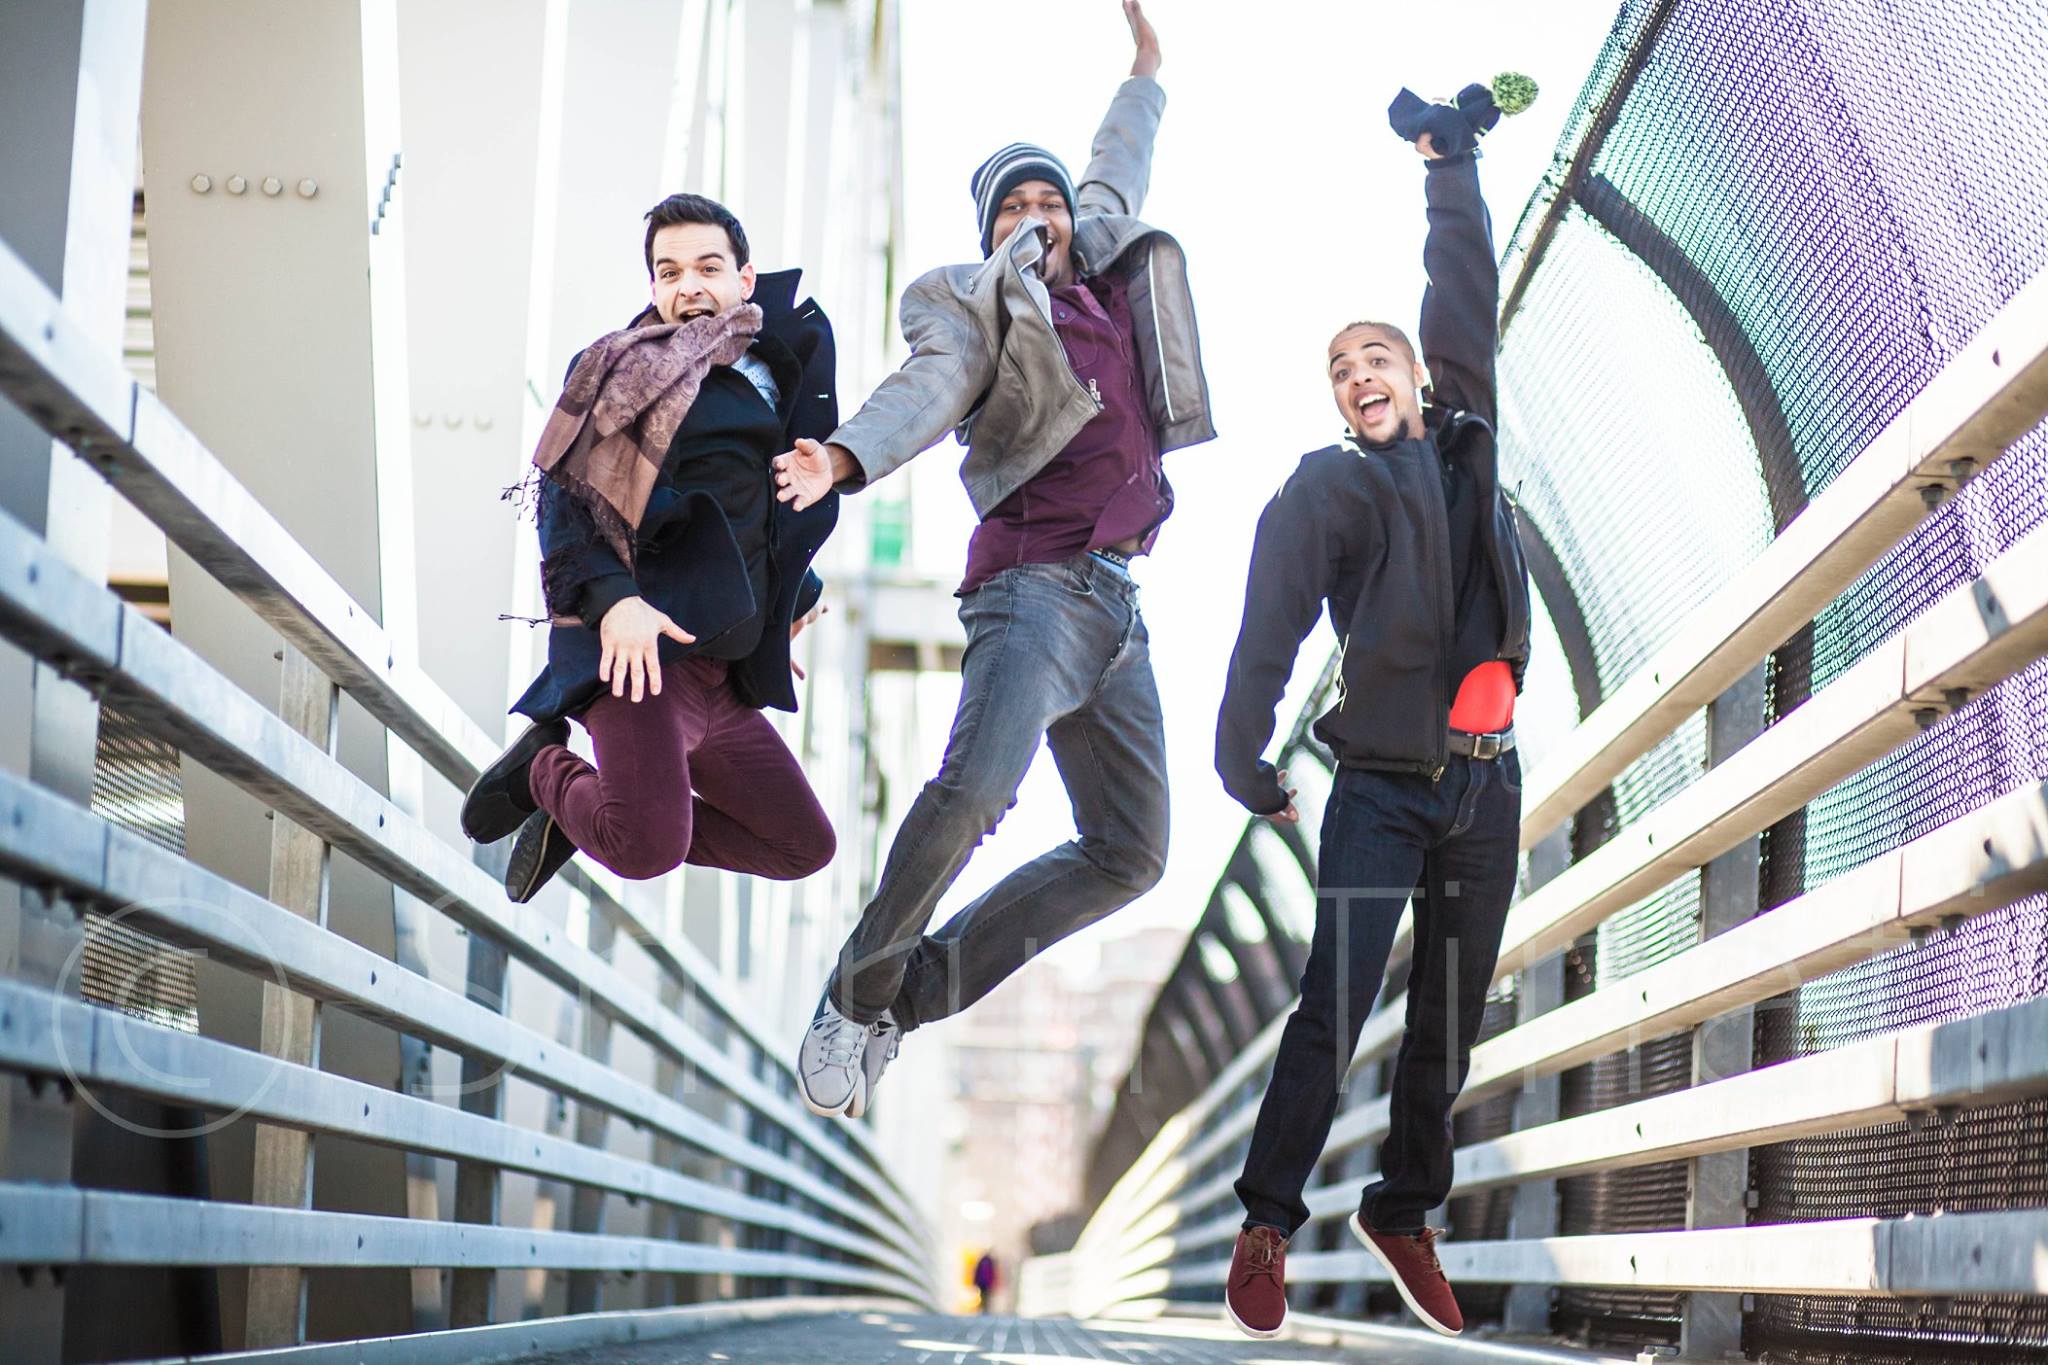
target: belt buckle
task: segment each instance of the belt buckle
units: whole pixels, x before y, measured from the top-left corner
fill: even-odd
[[[1473,736],[1473,759],[1485,761],[1496,760],[1502,752],[1503,735],[1498,732]]]

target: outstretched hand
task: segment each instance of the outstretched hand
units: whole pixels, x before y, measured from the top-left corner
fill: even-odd
[[[610,684],[613,698],[626,697],[636,704],[648,695],[660,695],[662,667],[658,652],[659,640],[665,637],[685,645],[695,643],[695,637],[680,627],[669,616],[636,595],[612,605],[600,622],[601,655],[598,672],[599,681]]]
[[[773,463],[777,500],[791,504],[794,511],[802,511],[820,500],[851,475],[855,466],[851,455],[842,446],[799,437],[793,450],[775,457]]]
[[[1158,37],[1150,21],[1145,17],[1139,0],[1123,0],[1122,7],[1135,44],[1136,50],[1130,74],[1134,77],[1148,77],[1156,75],[1162,61]]]

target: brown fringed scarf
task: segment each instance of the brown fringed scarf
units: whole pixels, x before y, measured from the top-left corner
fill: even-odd
[[[550,479],[588,511],[599,535],[630,572],[634,567],[634,538],[673,437],[697,398],[706,373],[713,365],[731,365],[745,353],[763,323],[760,307],[747,302],[727,312],[681,324],[641,323],[656,316],[650,308],[625,329],[605,336],[584,350],[543,430],[533,460],[537,478]],[[555,621],[574,620],[557,600],[555,565],[543,564],[543,596]],[[572,560],[575,552],[549,558]]]

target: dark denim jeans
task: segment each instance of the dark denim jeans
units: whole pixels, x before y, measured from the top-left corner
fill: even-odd
[[[1302,1194],[1323,1150],[1362,1026],[1382,983],[1400,912],[1412,896],[1415,927],[1404,1036],[1393,1069],[1390,1128],[1380,1148],[1379,1178],[1363,1190],[1360,1210],[1368,1226],[1391,1233],[1416,1233],[1449,1192],[1452,1176],[1451,1107],[1465,1080],[1517,873],[1521,783],[1518,757],[1512,750],[1493,762],[1453,756],[1439,782],[1423,776],[1340,768],[1326,807],[1320,845],[1317,916],[1299,1004],[1286,1024],[1236,1192],[1247,1210],[1246,1224],[1277,1227],[1290,1236],[1309,1218]]]
[[[872,1023],[886,1008],[905,1029],[942,1018],[973,1004],[1042,949],[1127,904],[1154,885],[1163,871],[1169,829],[1163,722],[1135,583],[1121,570],[1086,554],[1059,563],[1025,565],[1005,570],[962,599],[959,612],[968,634],[960,700],[940,773],[921,790],[894,838],[874,897],[844,947],[829,990],[849,1018]],[[1009,808],[1042,739],[1048,743],[1071,801],[1078,837],[1016,869],[931,935],[924,932],[944,892]]]

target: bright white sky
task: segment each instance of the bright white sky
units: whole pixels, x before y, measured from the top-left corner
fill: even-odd
[[[1176,235],[1188,253],[1219,439],[1167,456],[1178,504],[1152,558],[1137,567],[1168,728],[1174,828],[1167,878],[1150,896],[1076,942],[1079,955],[1141,924],[1192,925],[1244,824],[1244,812],[1222,792],[1211,767],[1213,728],[1258,510],[1303,454],[1332,442],[1342,427],[1321,374],[1325,341],[1346,320],[1376,316],[1414,327],[1422,289],[1422,161],[1389,131],[1384,108],[1403,84],[1436,98],[1507,68],[1533,75],[1544,92],[1534,108],[1490,133],[1481,175],[1502,243],[1548,164],[1568,110],[1614,18],[1614,0],[1451,0],[1405,7],[1340,0],[1278,0],[1257,6],[1204,0],[1156,0],[1146,7],[1160,34],[1167,101],[1144,219]],[[1117,0],[1043,0],[1025,7],[974,0],[902,0],[906,236],[902,279],[979,254],[968,176],[991,150],[1020,138],[1048,145],[1080,176],[1093,130],[1130,63],[1131,47]],[[1019,863],[1073,834],[1069,809],[1050,758],[1042,751],[1013,812],[973,860],[939,913],[940,920]],[[920,569],[957,577],[973,522],[950,442],[917,461],[914,552]],[[1284,733],[1333,642],[1325,624],[1306,643],[1278,728]],[[935,677],[927,709],[949,715],[956,682]],[[944,744],[941,715],[925,740],[934,771]]]

